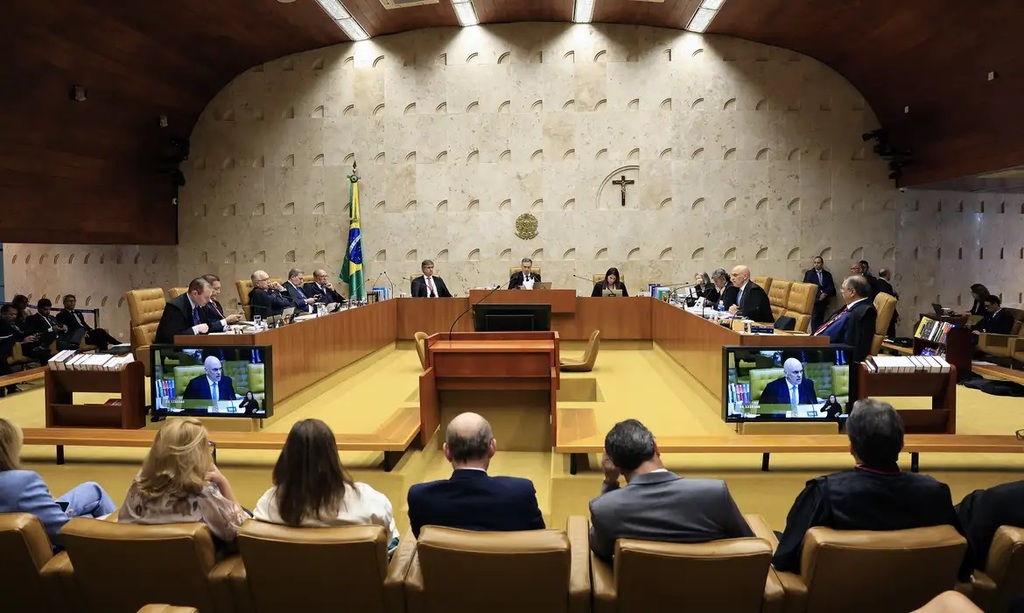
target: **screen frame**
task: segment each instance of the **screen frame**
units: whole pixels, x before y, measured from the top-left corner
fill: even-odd
[[[273,356],[272,345],[213,345],[168,343],[151,345],[149,353],[150,381],[150,395],[151,403],[150,412],[153,417],[168,418],[188,417],[207,418],[250,419],[266,419],[274,415],[273,386]],[[242,413],[232,414],[205,414],[197,412],[171,412],[165,409],[158,409],[157,396],[156,357],[160,350],[229,350],[240,351],[261,350],[264,367],[264,391],[263,414],[254,416]],[[270,402],[269,408],[266,403],[269,398]]]
[[[473,306],[473,312],[474,332],[489,332],[486,328],[487,315],[532,315],[535,325],[533,331],[551,331],[551,305],[546,303],[478,303]],[[539,320],[541,327],[536,325]]]
[[[755,423],[829,423],[829,419],[809,417],[760,417],[756,418],[732,417],[728,414],[729,382],[728,376],[729,366],[728,359],[730,352],[739,350],[744,351],[769,352],[802,351],[845,351],[848,356],[852,354],[854,347],[849,345],[832,344],[828,345],[800,345],[778,346],[723,345],[722,350],[721,417],[726,424]],[[850,361],[848,365],[850,369],[850,392],[845,409],[845,414],[849,414],[852,409],[853,403],[857,401],[856,393],[858,389],[860,362]]]

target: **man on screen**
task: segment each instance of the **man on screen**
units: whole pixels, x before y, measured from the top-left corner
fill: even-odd
[[[813,381],[803,377],[803,365],[797,358],[789,358],[783,363],[784,377],[771,381],[762,391],[759,402],[760,406],[771,405],[788,405],[792,406],[818,403]]]
[[[236,401],[236,396],[231,378],[223,375],[222,365],[218,357],[210,356],[205,359],[204,364],[205,374],[190,380],[183,395],[184,400],[209,400],[215,403],[222,400]]]

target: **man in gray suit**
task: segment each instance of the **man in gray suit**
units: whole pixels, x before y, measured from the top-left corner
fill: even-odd
[[[609,561],[614,555],[616,539],[627,538],[655,541],[688,543],[754,536],[732,498],[724,481],[705,479],[684,479],[664,468],[654,437],[644,425],[634,418],[616,424],[606,436],[602,466],[605,476],[601,495],[590,502],[591,519],[590,546],[596,555]],[[626,479],[626,487],[620,488],[618,482],[620,474]]]

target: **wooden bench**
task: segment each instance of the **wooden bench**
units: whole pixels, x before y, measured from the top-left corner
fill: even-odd
[[[762,453],[762,471],[769,471],[770,453],[849,453],[849,443],[847,436],[838,434],[812,435],[744,435],[722,436],[660,436],[656,434],[659,452],[664,453]],[[928,452],[959,453],[1024,453],[1024,443],[1012,435],[905,434],[904,451],[911,453],[911,472],[919,472],[919,454]],[[589,455],[603,453],[604,434],[597,432],[593,409],[559,409],[555,453],[570,454],[570,474],[577,474],[578,469],[588,469]]]
[[[33,368],[26,369],[0,377],[0,387],[4,387],[35,380],[42,379],[45,375],[45,373],[48,369],[47,365]]]
[[[382,451],[384,455],[383,467],[386,472],[390,472],[402,457],[418,440],[420,422],[418,406],[399,409],[371,434],[335,433],[337,449],[341,451]],[[126,447],[147,448],[152,445],[157,429],[128,430],[97,428],[25,428],[24,433],[24,445],[55,445],[57,452],[57,464],[63,464],[65,460],[64,446]],[[284,445],[288,433],[280,432],[225,432],[209,431],[209,438],[214,444],[214,458],[218,449],[280,450]]]
[[[906,347],[887,342],[883,342],[881,347],[898,355],[907,356],[914,355],[914,351],[913,347]]]
[[[1015,370],[1006,367],[993,364],[972,364],[971,369],[973,373],[980,375],[984,377],[1014,382],[1020,384],[1024,384],[1024,371]]]

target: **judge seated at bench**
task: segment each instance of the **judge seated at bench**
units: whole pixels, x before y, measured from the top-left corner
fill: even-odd
[[[223,375],[223,368],[219,358],[210,355],[204,362],[204,374],[190,380],[183,394],[184,400],[209,400],[214,403],[225,400],[237,400],[231,377]]]
[[[308,296],[316,298],[318,302],[330,304],[331,303],[340,303],[344,302],[344,298],[340,293],[336,291],[329,279],[326,270],[322,269],[315,269],[313,273],[314,281],[306,283],[302,286],[303,292]]]
[[[281,284],[270,280],[268,273],[262,270],[256,270],[251,275],[251,280],[253,287],[249,294],[250,302],[250,309],[253,316],[260,316],[266,318],[282,314],[284,309],[294,306],[291,300]]]
[[[427,259],[421,263],[422,276],[411,280],[411,296],[415,298],[419,297],[438,298],[436,297],[449,298],[453,297],[442,278],[434,275],[434,261]]]
[[[803,364],[797,358],[788,358],[783,365],[784,376],[769,383],[760,394],[759,406],[763,407],[767,405],[784,405],[791,406],[813,404],[818,404],[813,380],[804,378]]]
[[[213,320],[206,306],[213,296],[212,285],[202,277],[197,277],[190,282],[186,293],[172,299],[166,303],[156,333],[156,343],[169,344],[174,343],[174,337],[180,335],[201,335],[224,330],[227,324],[227,320]]]
[[[613,296],[623,296],[628,297],[628,292],[623,282],[621,281],[619,272],[617,268],[613,267],[608,269],[603,280],[595,284],[592,293],[592,297]]]
[[[531,258],[523,258],[521,261],[521,270],[511,275],[508,289],[533,289],[534,284],[541,281],[541,277],[539,273],[533,271],[532,268],[533,263]]]
[[[735,316],[743,317],[759,323],[774,323],[775,319],[771,309],[769,298],[765,290],[751,280],[751,271],[747,266],[741,265],[733,268],[731,272],[731,282],[737,289],[735,304],[728,307],[729,312]]]

